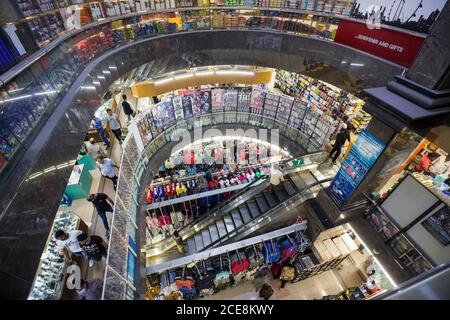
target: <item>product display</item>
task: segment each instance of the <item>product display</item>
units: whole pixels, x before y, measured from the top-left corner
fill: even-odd
[[[264,277],[267,269],[283,266],[302,257],[308,257],[307,253],[309,249],[309,241],[303,232],[298,231],[289,235],[266,241],[261,244],[252,245],[241,248],[200,261],[194,261],[189,265],[159,272],[148,276],[147,299],[152,300],[170,300],[174,294],[184,300],[191,300],[212,295],[231,286],[235,286],[243,281],[252,281],[257,282],[259,278]],[[297,274],[296,268],[291,269],[285,268],[283,273],[283,277],[292,276],[293,280]]]
[[[62,292],[65,283],[67,264],[64,258],[59,255],[56,243],[53,237],[55,231],[61,229],[66,231],[76,230],[79,224],[80,220],[70,209],[63,205],[60,208],[55,218],[53,226],[50,232],[50,235],[40,261],[39,267],[34,280],[33,286],[28,298],[30,300],[58,300]]]

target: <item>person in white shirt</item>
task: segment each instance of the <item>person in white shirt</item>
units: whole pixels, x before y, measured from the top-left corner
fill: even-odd
[[[98,155],[100,156],[97,156],[97,160],[96,164],[100,171],[103,177],[110,179],[113,183],[114,188],[116,191],[118,177],[117,177],[115,172],[115,168],[118,168],[114,161],[102,155]]]
[[[282,171],[280,169],[278,165],[279,164],[273,164],[270,171],[270,178],[271,190],[273,190],[274,186],[275,186],[279,185],[283,180],[284,182],[284,175]]]
[[[450,172],[450,155],[444,156],[446,155],[441,155],[441,156],[434,160],[431,164],[429,168],[429,171],[436,176],[442,174],[449,174]]]
[[[123,139],[122,137],[121,126],[118,115],[113,113],[111,109],[107,109],[107,113],[106,122],[109,128],[113,133],[121,145]]]
[[[77,238],[83,232],[80,230],[75,230],[67,232],[63,230],[59,229],[55,233],[56,244],[60,255],[65,256],[70,264],[72,263],[72,255],[83,257],[83,251],[81,247]]]
[[[105,152],[103,148],[100,144],[95,143],[95,139],[91,137],[89,141],[85,143],[87,152],[92,158],[92,159],[96,159],[98,155],[105,155]]]

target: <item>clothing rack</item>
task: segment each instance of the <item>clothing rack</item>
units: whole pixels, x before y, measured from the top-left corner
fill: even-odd
[[[307,221],[304,222],[280,229],[261,235],[216,248],[211,249],[188,256],[172,260],[159,264],[154,265],[146,268],[147,275],[162,272],[171,269],[183,266],[210,258],[216,256],[246,247],[269,240],[293,233],[297,231],[307,230]]]

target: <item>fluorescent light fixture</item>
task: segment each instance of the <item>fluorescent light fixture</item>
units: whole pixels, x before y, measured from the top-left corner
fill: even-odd
[[[163,84],[169,82],[173,80],[173,78],[167,78],[163,79],[155,81],[155,85]]]
[[[50,90],[52,91],[48,91],[37,93],[35,93],[34,96],[46,95],[47,94],[53,94],[57,92],[54,90]]]
[[[112,70],[116,70],[118,68],[115,66],[109,66],[108,68]]]
[[[28,95],[30,94],[26,95],[25,95],[12,98],[1,101],[0,100],[0,104],[7,102],[16,101],[14,100],[19,100],[31,97],[33,95]]]
[[[374,259],[375,261],[380,267],[383,272],[394,287],[397,287],[397,285],[390,275],[389,275],[385,269],[379,261],[374,255],[369,248],[364,242],[362,239],[352,227],[349,223],[348,225],[352,231],[359,239],[365,248]]]
[[[96,87],[92,86],[81,86],[81,89],[85,89],[96,90]]]
[[[103,70],[102,73],[107,74],[111,74],[111,72],[107,70]]]
[[[102,84],[98,81],[93,81],[93,84],[98,85]]]
[[[198,76],[203,76],[212,75],[215,73],[212,71],[198,71],[200,72],[196,72],[195,75]]]
[[[100,75],[96,77],[99,79],[107,79],[103,76]]]
[[[349,65],[353,66],[357,66],[361,67],[365,65],[361,63],[352,63]]]
[[[235,72],[232,70],[220,70],[216,71],[216,74],[220,75],[223,74],[232,74]]]
[[[16,89],[8,91],[10,93],[18,92],[23,90],[25,88],[18,88],[20,89]]]
[[[174,79],[176,80],[188,78],[195,76],[191,73],[187,73],[187,74],[177,76],[176,75]]]
[[[237,70],[233,73],[243,75],[254,75],[254,72],[250,71],[241,70]]]
[[[342,61],[341,64],[346,64],[348,62],[346,61]]]

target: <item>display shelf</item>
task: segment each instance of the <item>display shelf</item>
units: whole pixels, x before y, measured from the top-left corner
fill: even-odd
[[[53,238],[54,232],[59,229],[65,230],[66,232],[78,229],[81,220],[68,207],[61,206],[57,213],[43,252],[40,260],[38,269],[28,299],[31,300],[58,300],[62,293],[64,287],[64,283],[67,265],[63,257],[59,256],[55,240]]]

